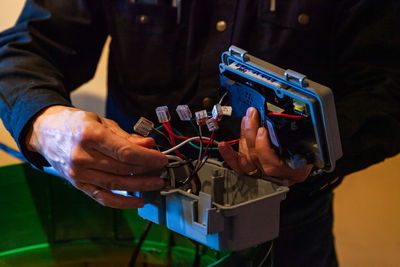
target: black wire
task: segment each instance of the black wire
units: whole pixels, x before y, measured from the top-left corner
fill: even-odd
[[[196,175],[201,168],[205,165],[205,163],[209,157],[209,154],[210,150],[209,148],[206,152],[206,154],[202,160],[201,165],[199,165],[199,166],[193,175]],[[210,139],[210,143],[211,142],[210,147],[211,149],[211,143],[212,144],[214,139]]]
[[[142,246],[144,241],[146,238],[151,227],[153,223],[150,221],[149,221],[146,226],[146,227],[143,232],[132,254],[128,267],[133,267],[135,264]]]
[[[199,267],[200,265],[200,252],[199,254],[200,248],[199,250],[200,246],[199,243],[195,241],[191,241],[195,243],[195,258],[192,266],[195,267]]]
[[[206,155],[203,159],[200,166],[199,166],[193,175],[196,175],[201,168],[205,165],[205,163],[209,157],[209,155]]]
[[[172,265],[172,249],[175,245],[175,237],[174,232],[170,230],[169,233],[169,237],[167,251],[167,262],[166,266],[169,267],[173,266]]]

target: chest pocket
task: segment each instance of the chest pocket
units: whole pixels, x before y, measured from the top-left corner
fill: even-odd
[[[183,52],[184,48],[183,35],[183,25],[177,22],[177,9],[168,4],[147,4],[142,1],[137,1],[133,3],[127,0],[123,0],[113,4],[113,12],[114,28],[112,31],[112,47],[111,52],[114,57],[118,58],[118,75],[124,87],[143,95],[158,93],[163,90],[167,90],[175,87],[183,62]]]
[[[335,4],[333,0],[320,1],[318,0],[259,0],[258,17],[260,22],[269,23],[276,27],[299,30],[304,32],[319,29],[329,30],[332,22],[333,15],[335,11]]]
[[[336,5],[333,0],[319,1],[321,0],[258,0],[258,8],[257,39],[255,41],[259,55],[273,63],[285,68],[291,68],[315,77],[321,76],[318,69],[314,66],[320,66],[325,72],[327,67],[332,35]]]

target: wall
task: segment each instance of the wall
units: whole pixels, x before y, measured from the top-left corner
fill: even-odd
[[[342,185],[336,190],[335,207],[335,230],[337,249],[341,266],[400,266],[400,261],[398,257],[400,249],[400,154],[398,156],[347,177]],[[106,61],[107,49],[104,50],[96,76],[91,82],[81,87],[78,91],[73,93],[73,100],[75,105],[96,112],[100,115],[104,113],[104,103],[106,79]],[[22,7],[24,0],[0,0],[0,31],[12,25],[15,21]],[[0,124],[0,141],[16,147],[7,131]],[[0,165],[4,165],[19,162],[0,151]]]

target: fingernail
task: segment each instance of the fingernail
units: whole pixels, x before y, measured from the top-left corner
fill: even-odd
[[[245,128],[249,128],[250,122],[250,117],[246,116],[244,120],[244,126]]]
[[[266,129],[264,127],[260,127],[257,132],[257,137],[263,137],[266,133]]]
[[[253,117],[254,113],[254,109],[255,108],[251,107],[249,108],[248,108],[246,112],[246,116],[250,118]]]

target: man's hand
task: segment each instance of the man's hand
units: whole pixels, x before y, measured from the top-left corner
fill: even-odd
[[[299,169],[293,169],[288,166],[285,161],[278,156],[272,147],[268,135],[268,131],[264,127],[260,127],[259,122],[260,121],[258,111],[252,107],[247,110],[246,116],[243,118],[241,126],[241,135],[239,145],[239,152],[237,155],[230,145],[224,142],[219,143],[219,149],[220,153],[228,165],[235,171],[240,174],[250,174],[258,169],[268,176],[281,178],[289,180],[291,184],[302,182],[308,177],[312,168],[312,165],[307,165]]]
[[[153,139],[130,135],[124,131],[113,121],[96,115],[96,114],[64,106],[53,106],[44,110],[34,121],[27,139],[28,149],[42,154],[57,171],[73,185],[95,199],[103,205],[116,208],[138,208],[144,206],[144,200],[134,197],[126,197],[112,193],[110,190],[143,191],[160,190],[163,186],[163,180],[159,177],[143,176],[147,172],[160,169],[167,164],[168,160],[165,155],[153,149],[155,144]]]

